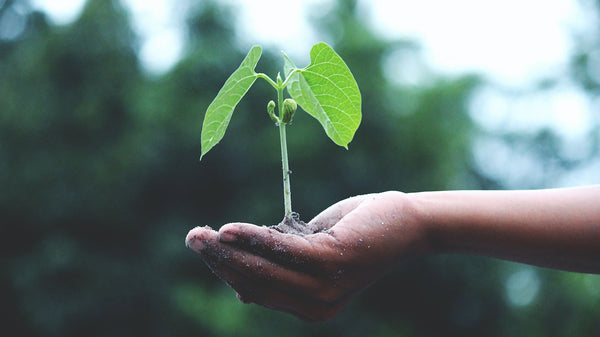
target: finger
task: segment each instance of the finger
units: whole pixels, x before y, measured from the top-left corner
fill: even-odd
[[[203,256],[210,264],[217,268],[224,266],[238,274],[235,278],[243,279],[254,284],[267,284],[272,287],[288,292],[304,295],[317,291],[322,285],[319,280],[312,276],[296,270],[292,270],[277,264],[260,256],[253,255],[246,251],[240,250],[222,243],[216,243],[221,249],[208,249]]]
[[[313,277],[325,275],[325,279],[336,277],[334,272],[327,273],[317,268],[318,272],[306,273],[300,268],[289,268],[276,262],[271,259],[251,254],[250,252],[219,241],[217,232],[208,227],[198,227],[190,231],[186,239],[188,246],[198,252],[202,257],[205,263],[218,275],[230,283],[236,280],[222,275],[221,269],[229,269],[234,270],[253,282],[267,282],[284,291],[298,292],[300,294],[306,294],[317,290],[322,285]],[[271,231],[278,235],[283,235],[276,231]],[[291,248],[287,247],[280,250],[283,251]],[[294,255],[297,260],[302,259],[296,255]],[[247,225],[254,228],[260,228],[252,225]],[[301,240],[302,244],[307,243]]]
[[[204,261],[216,275],[236,291],[240,300],[245,303],[255,303],[273,309],[288,312],[307,321],[322,321],[333,317],[344,305],[347,300],[341,300],[342,293],[340,289],[324,286],[315,279],[275,265],[257,256],[244,257],[233,250],[229,253],[223,254],[222,250],[212,248],[212,246],[221,246],[225,249],[227,245],[216,242],[208,243],[202,254]],[[227,258],[223,258],[224,254]]]
[[[217,232],[208,226],[202,227],[196,227],[189,231],[187,235],[185,241],[186,246],[199,253],[201,252],[204,247],[205,242],[212,240],[216,240]]]
[[[333,249],[335,243],[331,237],[325,233],[319,233],[303,236],[291,234],[285,234],[270,228],[241,223],[233,223],[225,225],[220,229],[218,234],[220,242],[231,244],[254,253],[279,264],[296,269],[301,266],[311,264],[321,265],[324,261],[323,257]]]
[[[238,299],[242,302],[247,304],[254,303],[270,309],[282,311],[290,313],[304,320],[309,321],[322,320],[326,313],[324,304],[309,300],[309,296],[287,293],[270,284],[258,283],[235,270],[230,265],[222,263],[217,263],[216,260],[209,259],[205,261],[214,272],[221,279],[236,291]],[[327,317],[332,317],[332,313]]]
[[[231,283],[242,277],[254,283],[267,283],[284,291],[294,292],[304,295],[315,291],[321,287],[321,284],[312,276],[297,270],[289,269],[261,256],[254,255],[247,251],[225,243],[219,242],[217,238],[218,233],[208,228],[198,228],[189,232],[187,241],[191,247],[200,253],[203,259],[215,273],[230,283]],[[222,275],[221,269],[232,270],[243,276],[232,276],[228,277]]]
[[[254,303],[265,307],[271,309],[287,312],[296,316],[305,321],[325,321],[334,317],[348,302],[350,298],[330,300],[313,296],[299,296],[295,294],[280,291],[271,287],[259,284],[246,294],[243,290],[236,295],[243,303]]]

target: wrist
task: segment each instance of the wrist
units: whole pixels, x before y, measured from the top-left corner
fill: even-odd
[[[407,204],[410,209],[409,213],[412,214],[413,220],[423,233],[422,238],[422,243],[424,254],[437,254],[445,252],[442,236],[440,234],[440,227],[443,225],[439,222],[440,217],[436,215],[437,205],[440,201],[436,201],[435,195],[431,192],[419,192],[417,193],[410,193],[406,194],[408,200]]]
[[[384,198],[391,201],[392,208],[391,215],[392,221],[397,229],[398,242],[402,242],[403,251],[401,255],[428,255],[436,252],[436,248],[432,239],[433,225],[429,217],[427,207],[427,203],[414,193],[406,193],[395,191],[390,191],[379,194]]]

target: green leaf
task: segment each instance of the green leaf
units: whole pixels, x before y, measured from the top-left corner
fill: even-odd
[[[299,70],[285,54],[284,72],[288,80],[287,89],[291,97],[308,113],[318,120],[331,140],[335,143],[347,149],[348,143],[352,140],[361,120],[361,95],[357,84],[350,70],[338,54],[328,45],[324,43],[318,43],[312,47],[310,54],[311,64],[305,68]]]
[[[241,64],[239,68],[232,73],[207,109],[204,120],[202,129],[201,138],[202,153],[200,159],[223,138],[225,132],[235,108],[240,101],[253,84],[257,78],[257,73],[253,70],[261,57],[262,49],[260,46],[254,46],[249,52]]]

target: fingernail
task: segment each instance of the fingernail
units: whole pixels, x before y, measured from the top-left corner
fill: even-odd
[[[186,247],[190,248],[190,245],[195,242],[196,238],[197,237],[193,236],[191,237],[186,237],[185,243]]]
[[[195,229],[191,230],[187,235],[185,241],[186,247],[190,248],[196,251],[202,250],[203,246],[202,240],[198,239],[198,238],[195,232],[196,227]]]
[[[222,232],[220,233],[219,234],[219,241],[222,242],[233,242],[237,241],[237,237],[235,234],[228,232]]]
[[[186,240],[186,246],[191,249],[198,252],[202,250],[204,246],[203,241],[194,236],[193,236]]]

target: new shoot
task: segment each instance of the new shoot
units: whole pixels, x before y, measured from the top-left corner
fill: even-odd
[[[352,140],[361,120],[361,95],[357,84],[350,70],[338,54],[326,43],[318,43],[312,47],[310,54],[311,62],[306,68],[297,68],[287,55],[283,54],[284,62],[283,71],[284,79],[279,72],[275,80],[264,74],[255,72],[255,68],[262,54],[261,46],[253,46],[240,66],[232,73],[207,109],[202,128],[201,138],[202,152],[200,159],[222,139],[236,106],[258,78],[263,79],[276,90],[276,101],[270,100],[267,104],[267,113],[279,128],[281,148],[284,203],[284,223],[291,223],[293,219],[291,200],[290,175],[286,135],[286,127],[292,121],[298,106],[321,124],[326,134],[334,143],[347,149],[348,144]],[[291,96],[284,99],[284,90]]]

